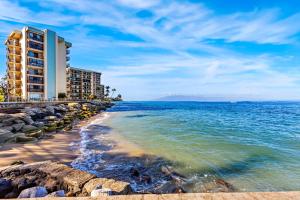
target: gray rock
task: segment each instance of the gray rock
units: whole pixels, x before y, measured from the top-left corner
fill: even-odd
[[[130,185],[130,183],[111,179],[103,178],[95,178],[91,180],[84,185],[82,193],[85,195],[90,195],[93,190],[101,188],[101,187],[108,188],[112,191],[113,194],[118,195],[123,195],[132,193],[132,189]]]
[[[24,123],[24,121],[20,119],[16,119],[14,120],[15,124]]]
[[[5,196],[6,194],[12,191],[13,188],[10,180],[5,180],[7,179],[0,178],[0,198],[6,197]]]
[[[111,196],[112,194],[112,190],[107,188],[102,188],[100,189],[96,189],[91,192],[91,197],[96,197]]]
[[[56,112],[67,112],[67,110],[65,106],[63,105],[58,105],[60,106],[56,106],[55,109]]]
[[[30,116],[26,116],[23,118],[22,119],[26,124],[30,125],[34,123],[34,122],[31,118]]]
[[[7,114],[7,118],[3,120],[2,121],[3,126],[10,126],[14,124],[14,120],[16,120],[14,118],[10,118],[9,114],[8,116]]]
[[[62,114],[58,113],[56,113],[56,115],[58,118],[62,118],[64,116]]]
[[[48,112],[54,115],[55,113],[54,107],[52,106],[47,106],[46,109]]]
[[[19,198],[32,198],[43,197],[47,196],[48,193],[45,187],[37,186],[38,187],[34,187],[23,190],[18,197]]]
[[[14,138],[14,137],[13,133],[5,129],[2,129],[1,127],[0,132],[0,143],[3,143],[13,138]]]
[[[44,123],[42,122],[34,122],[32,125],[37,127],[40,128],[44,126]]]
[[[25,124],[24,122],[20,123],[19,123],[12,125],[12,130],[15,132],[17,132],[21,130]]]
[[[17,198],[18,197],[18,193],[15,191],[13,191],[8,193],[3,197],[6,199]]]
[[[24,125],[21,130],[22,130],[22,132],[28,133],[33,132],[38,130],[38,128],[32,125]]]
[[[11,126],[5,126],[0,129],[2,129],[10,131],[13,131],[13,127]]]
[[[15,160],[17,161],[13,161],[10,165],[17,165],[26,164],[24,162],[20,160]]]
[[[66,196],[64,190],[58,190],[60,191],[56,191],[51,193],[44,197],[65,197]]]
[[[10,139],[5,142],[10,143],[15,143],[16,142],[16,138],[22,136],[20,137],[25,137],[25,133],[16,132],[18,133],[14,133]]]
[[[27,137],[31,137],[38,138],[42,136],[43,135],[43,131],[41,130],[36,130],[38,131],[31,132],[26,134]]]
[[[15,140],[16,140],[17,143],[30,142],[36,141],[38,140],[34,137],[22,136],[17,136]]]

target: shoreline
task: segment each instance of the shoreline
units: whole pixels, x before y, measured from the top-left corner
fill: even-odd
[[[81,140],[80,131],[81,127],[88,125],[92,121],[99,117],[103,112],[102,112],[86,120],[81,120],[74,124],[73,128],[67,132],[62,130],[48,134],[52,137],[42,139],[36,142],[26,143],[11,143],[0,146],[0,167],[9,165],[13,162],[18,161],[22,161],[26,163],[37,162],[49,160],[54,161],[58,161],[62,163],[70,165],[71,162],[77,158],[80,154],[79,150],[70,144],[79,143]]]
[[[105,124],[105,120],[109,119],[114,114],[105,112],[101,112],[84,120],[74,121],[73,128],[69,131],[58,131],[53,133],[53,138],[42,139],[36,142],[21,144],[16,143],[12,144],[6,144],[0,148],[0,166],[9,166],[12,162],[21,161],[28,163],[47,161],[57,161],[69,165],[71,168],[95,175],[99,178],[103,179],[120,181],[127,184],[131,187],[133,193],[142,194],[146,193],[159,194],[192,192],[187,178],[173,170],[171,161],[155,155],[147,154],[140,148],[127,140],[121,135]],[[231,192],[236,190],[231,185],[222,179],[212,181],[203,192]]]

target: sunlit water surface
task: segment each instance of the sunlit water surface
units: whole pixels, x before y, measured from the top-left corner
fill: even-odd
[[[129,141],[141,148],[147,153],[156,155],[173,162],[176,170],[191,179],[197,180],[210,175],[221,177],[236,187],[239,191],[267,191],[300,190],[300,103],[294,102],[268,102],[260,103],[248,102],[224,103],[179,102],[123,102],[114,107],[109,112],[114,112],[113,117],[104,122]]]

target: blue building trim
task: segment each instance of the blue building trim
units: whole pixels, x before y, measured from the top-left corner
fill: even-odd
[[[47,95],[48,99],[55,98],[56,96],[56,33],[50,30],[47,30],[47,72]]]

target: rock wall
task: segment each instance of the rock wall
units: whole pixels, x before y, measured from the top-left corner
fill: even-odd
[[[41,197],[39,196],[31,196],[33,192],[35,194],[41,193],[45,196],[49,193],[61,193],[62,190],[68,197],[73,196],[90,196],[93,191],[102,188],[108,189],[114,195],[133,193],[129,183],[118,181],[112,179],[98,178],[91,174],[83,171],[77,170],[60,163],[47,161],[29,164],[19,164],[0,168],[0,198],[17,198],[20,194],[24,197]]]

